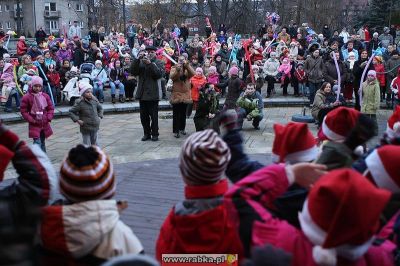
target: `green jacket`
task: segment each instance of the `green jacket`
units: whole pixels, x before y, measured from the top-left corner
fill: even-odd
[[[368,83],[368,81],[363,82],[362,87],[362,95],[363,93],[362,101],[361,112],[367,114],[376,114],[380,106],[380,88],[379,83],[377,79],[375,79],[372,83]]]
[[[237,106],[238,106],[246,110],[246,113],[251,115],[250,116],[253,118],[261,116],[262,118],[263,114],[262,112],[263,108],[263,102],[260,94],[256,91],[253,95],[244,95],[244,92],[242,93],[237,101]]]
[[[323,164],[327,166],[328,170],[331,170],[341,168],[351,168],[353,161],[352,153],[351,149],[344,145],[346,144],[329,141],[322,146],[322,151],[318,158],[317,157],[316,163]]]
[[[99,130],[100,118],[103,118],[103,110],[101,105],[96,98],[92,98],[91,100],[87,100],[82,98],[76,101],[74,106],[69,110],[70,118],[75,122],[79,120],[82,120],[84,124],[80,127],[80,131],[83,133],[93,132]]]

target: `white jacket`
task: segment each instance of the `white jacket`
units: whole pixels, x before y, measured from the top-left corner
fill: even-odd
[[[267,76],[276,76],[278,73],[278,69],[280,65],[280,62],[276,59],[269,58],[264,64],[263,69],[264,75]]]

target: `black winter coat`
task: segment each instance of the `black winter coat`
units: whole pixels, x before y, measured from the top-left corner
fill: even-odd
[[[150,63],[151,64],[146,64],[135,58],[130,69],[130,73],[134,76],[138,76],[138,85],[135,98],[142,101],[160,101],[161,84],[161,80],[164,71],[154,62]]]

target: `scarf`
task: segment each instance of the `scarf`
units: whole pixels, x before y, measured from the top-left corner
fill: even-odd
[[[36,120],[41,121],[43,118],[44,109],[47,107],[47,101],[45,97],[42,92],[37,92],[39,93],[32,93],[33,97],[34,96],[33,100],[33,104],[31,110],[31,114],[35,115],[36,119]]]

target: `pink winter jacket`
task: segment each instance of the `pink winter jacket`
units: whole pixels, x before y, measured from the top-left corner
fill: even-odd
[[[43,119],[40,121],[36,120],[33,114],[31,114],[31,110],[33,105],[34,96],[32,93],[32,89],[30,88],[27,94],[24,95],[22,99],[20,108],[21,114],[25,120],[29,123],[29,138],[40,138],[40,133],[43,129],[46,139],[47,138],[52,135],[53,132],[50,125],[50,121],[53,119],[54,113],[54,108],[51,100],[49,96],[45,93],[42,94],[46,99],[47,103],[47,107],[45,109],[43,113]]]
[[[312,251],[313,245],[307,238],[300,229],[298,229],[284,221],[273,217],[267,208],[272,209],[274,200],[285,192],[289,188],[289,184],[284,165],[280,164],[265,167],[255,172],[233,185],[225,195],[225,199],[232,205],[232,215],[238,216],[238,229],[247,257],[251,248],[255,246],[261,246],[268,243],[274,246],[282,249],[292,254],[292,265],[305,266],[316,266],[312,256]],[[361,258],[356,261],[347,261],[339,257],[338,260],[338,265],[365,266],[390,266],[394,265],[394,258],[392,252],[395,248],[395,244],[387,240],[378,246],[371,246],[366,254]]]
[[[6,63],[3,69],[3,73],[2,73],[0,78],[4,80],[4,85],[7,85],[5,86],[15,88],[16,86],[16,84],[14,80],[14,77],[12,69],[13,69],[13,65],[9,63]]]
[[[291,65],[289,64],[281,64],[278,69],[278,71],[283,73],[285,75],[290,77]]]

